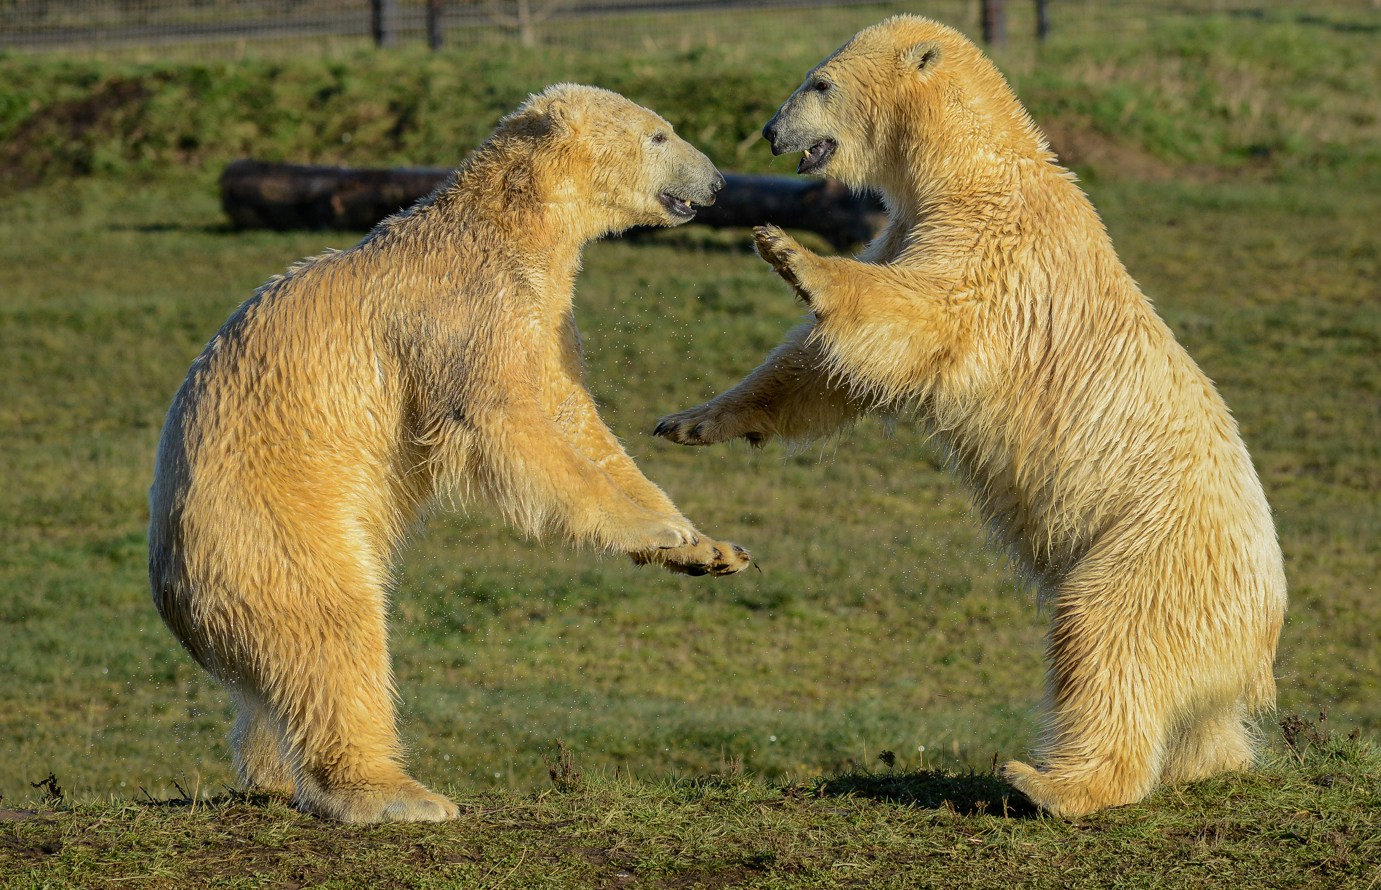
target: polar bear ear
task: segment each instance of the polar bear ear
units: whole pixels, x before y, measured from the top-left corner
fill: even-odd
[[[585,121],[585,111],[581,106],[559,98],[551,101],[547,107],[547,115],[553,130],[562,135],[571,135],[581,130]]]
[[[904,53],[904,60],[907,65],[920,72],[926,72],[933,68],[941,60],[943,53],[943,48],[938,41],[926,41],[911,48]]]
[[[549,108],[539,102],[540,97],[534,97],[516,111],[503,119],[501,125],[510,133],[521,138],[536,140],[544,138],[554,128]]]

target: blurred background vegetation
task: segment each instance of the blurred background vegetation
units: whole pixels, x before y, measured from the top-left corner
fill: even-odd
[[[9,25],[29,3],[4,3],[7,48],[0,55],[0,677],[0,795],[23,798],[50,769],[76,794],[165,794],[185,774],[209,788],[228,780],[227,702],[159,624],[145,581],[147,490],[161,418],[190,361],[239,302],[295,259],[354,242],[351,233],[233,231],[219,210],[214,180],[233,158],[386,166],[454,164],[529,92],[559,79],[601,84],[659,111],[726,170],[790,173],[794,158],[773,159],[757,132],[813,64],[859,29],[899,10],[932,14],[979,36],[978,3],[844,5],[545,19],[526,43],[510,25],[450,29],[437,52],[415,34],[382,51],[365,34],[191,43],[16,43]],[[615,240],[590,247],[576,297],[594,393],[640,463],[706,531],[752,548],[763,571],[717,582],[676,577],[521,539],[485,514],[437,516],[406,558],[393,608],[395,661],[411,761],[421,779],[443,786],[535,788],[546,780],[540,756],[562,737],[591,769],[703,773],[735,758],[770,778],[821,774],[895,750],[901,765],[983,766],[1026,750],[1041,686],[1043,621],[1030,591],[1018,587],[917,429],[885,433],[873,423],[805,452],[680,449],[645,436],[658,415],[696,403],[739,380],[797,319],[798,305],[754,255],[745,234],[684,228],[634,242]],[[1278,669],[1284,708],[1331,706],[1336,723],[1381,731],[1381,601],[1381,195],[1381,12],[1371,5],[1052,3],[1050,36],[1039,42],[1010,3],[1008,40],[992,54],[1100,208],[1126,263],[1235,411],[1277,514],[1293,596]]]
[[[757,134],[788,86],[799,83],[804,71],[861,27],[901,11],[922,11],[964,27],[980,4],[942,0],[934,4],[890,3],[576,20],[551,25],[532,49],[497,27],[484,30],[484,41],[431,53],[415,42],[388,53],[337,45],[327,38],[258,42],[246,59],[218,58],[220,44],[37,52],[12,49],[0,56],[0,177],[17,186],[72,175],[162,176],[174,170],[214,177],[227,161],[245,156],[302,162],[403,165],[454,164],[527,94],[557,79],[578,78],[615,89],[661,112],[727,170],[774,170]],[[1143,3],[1056,3],[1050,15],[1059,24],[1044,42],[1014,32],[995,54],[1027,104],[1072,163],[1085,166],[1111,163],[1165,179],[1176,164],[1248,167],[1267,173],[1352,167],[1381,157],[1376,95],[1381,71],[1381,9],[1369,5],[1306,13],[1271,7],[1212,13]]]

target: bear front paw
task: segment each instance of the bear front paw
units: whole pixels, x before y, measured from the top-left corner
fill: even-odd
[[[718,409],[707,403],[703,405],[661,418],[653,431],[654,435],[682,445],[710,445],[741,437],[754,446],[762,445],[769,438],[762,430],[748,429],[738,416]]]
[[[802,284],[799,267],[802,261],[811,255],[807,250],[778,227],[769,225],[755,228],[755,243],[759,255],[770,264],[776,273],[794,289],[798,297],[810,307],[813,302],[813,294]]]
[[[751,554],[735,543],[713,541],[702,538],[700,542],[690,547],[631,554],[632,561],[638,565],[657,564],[673,572],[694,576],[721,576],[737,573],[747,568],[752,563]]]

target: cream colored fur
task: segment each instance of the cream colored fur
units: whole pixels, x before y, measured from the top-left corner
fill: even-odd
[[[774,228],[758,230],[758,250],[809,306],[813,317],[737,386],[706,404],[663,419],[657,433],[686,444],[825,436],[865,411],[916,412],[945,451],[997,538],[1052,607],[1045,735],[1034,766],[1012,761],[1003,768],[1008,780],[1045,809],[1071,816],[1142,799],[1160,782],[1180,782],[1247,767],[1254,761],[1250,714],[1274,704],[1273,658],[1287,600],[1282,562],[1267,502],[1235,423],[1214,387],[1177,342],[1120,262],[1098,216],[991,63],[962,35],[925,19],[902,16],[864,31],[815,69],[766,130],[778,152],[817,149],[829,138],[838,146],[817,171],[884,194],[891,223],[858,259],[819,257]]]
[[[684,221],[672,199],[708,204],[723,181],[708,159],[677,137],[660,117],[606,90],[560,85],[530,99],[431,198],[383,223],[354,248],[305,261],[265,285],[228,321],[193,365],[164,423],[151,496],[150,571],[155,601],[164,620],[195,658],[229,687],[239,710],[232,738],[236,768],[247,787],[290,793],[301,809],[352,822],[453,819],[457,807],[409,778],[401,765],[385,621],[390,569],[408,534],[438,498],[487,501],[532,536],[554,536],[693,574],[735,572],[749,564],[742,548],[706,539],[638,469],[600,419],[587,387],[571,301],[584,243],[635,224],[669,225]]]

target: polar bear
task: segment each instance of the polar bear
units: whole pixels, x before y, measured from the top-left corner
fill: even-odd
[[[410,530],[439,498],[486,501],[532,536],[556,536],[690,574],[729,574],[749,565],[745,550],[704,537],[636,466],[601,420],[586,385],[571,297],[584,243],[634,225],[677,225],[713,200],[724,181],[708,158],[677,137],[664,119],[616,94],[589,87],[559,84],[531,97],[433,195],[382,223],[355,247],[307,260],[268,282],[232,316],[192,365],[165,421],[150,498],[150,573],[155,603],[164,621],[198,662],[227,685],[239,711],[231,738],[237,772],[248,787],[290,793],[300,809],[349,822],[443,820],[457,816],[455,804],[411,779],[400,764],[385,617],[391,567]]]
[[[890,224],[857,259],[816,256],[773,227],[757,230],[758,251],[809,307],[812,316],[740,384],[706,404],[661,419],[656,434],[683,444],[811,438],[829,434],[864,412],[915,413],[971,490],[984,519],[1052,609],[1044,735],[1034,765],[1010,761],[1004,777],[1039,805],[1057,814],[1076,815],[1142,799],[1156,786],[1247,767],[1255,757],[1250,715],[1274,704],[1273,659],[1287,601],[1282,560],[1267,501],[1236,424],[1212,384],[1178,343],[1119,261],[1099,217],[992,64],[960,33],[919,17],[900,16],[863,31],[812,71],[764,130],[775,154],[803,151],[799,172],[832,175],[852,187],[879,190],[889,209]]]

